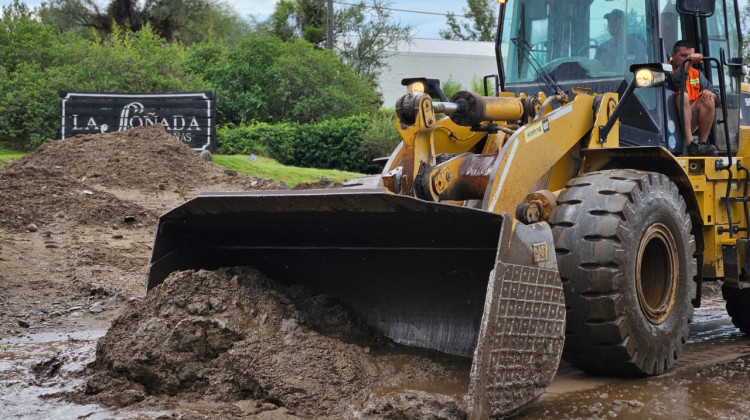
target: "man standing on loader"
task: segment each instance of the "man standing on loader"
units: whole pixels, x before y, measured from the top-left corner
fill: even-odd
[[[671,63],[674,69],[673,77],[677,83],[685,79],[685,89],[682,95],[678,95],[679,91],[675,93],[677,107],[683,110],[679,112],[683,120],[683,127],[688,155],[693,156],[717,156],[716,146],[706,143],[714,120],[716,94],[712,92],[713,87],[700,70],[694,68],[693,64],[701,63],[703,56],[699,53],[695,53],[694,45],[690,41],[680,40],[674,44],[671,54]],[[682,66],[687,61],[688,74],[686,79]],[[698,131],[698,142],[693,142],[693,134]],[[679,104],[682,97],[682,106]]]

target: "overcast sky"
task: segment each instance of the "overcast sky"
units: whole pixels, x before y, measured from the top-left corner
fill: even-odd
[[[466,2],[458,0],[432,0],[428,2],[421,0],[401,0],[397,1],[393,0],[390,8],[417,11],[421,13],[413,13],[398,11],[393,11],[393,16],[405,24],[409,24],[415,27],[415,36],[422,38],[439,38],[439,29],[445,29],[446,19],[444,15],[449,11],[459,15],[463,13]],[[222,0],[235,8],[240,15],[245,16],[253,15],[260,20],[264,20],[274,9],[277,0]],[[38,6],[42,0],[21,0],[31,7]],[[355,3],[357,0],[336,0],[337,3]],[[0,5],[11,4],[13,0],[0,0]],[[741,10],[749,0],[739,0]],[[101,2],[106,4],[106,0],[100,0]],[[427,14],[427,12],[436,14]]]

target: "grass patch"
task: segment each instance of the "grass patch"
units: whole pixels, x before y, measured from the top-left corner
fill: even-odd
[[[0,142],[0,168],[6,165],[12,161],[20,159],[24,154],[23,152],[11,149],[10,149],[4,144]]]
[[[363,175],[358,173],[335,170],[330,170],[310,168],[305,168],[283,165],[272,159],[260,156],[256,156],[256,161],[250,161],[248,155],[214,155],[213,158],[214,163],[247,175],[273,179],[275,181],[283,181],[291,187],[299,183],[314,182],[324,177],[331,180],[342,182]]]
[[[255,162],[249,160],[249,155],[213,155],[214,163],[247,175],[265,178],[271,178],[275,181],[283,181],[291,187],[303,182],[314,182],[324,177],[334,181],[342,182],[363,175],[358,173],[335,170],[329,170],[310,168],[303,168],[283,165],[270,158],[258,156]],[[25,153],[11,149],[4,144],[0,142],[0,168],[13,161],[21,158]]]

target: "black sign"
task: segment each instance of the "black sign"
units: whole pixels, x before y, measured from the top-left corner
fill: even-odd
[[[160,124],[171,134],[195,150],[213,150],[215,145],[215,95],[213,91],[165,93],[105,93],[61,91],[62,104],[61,139],[76,135],[124,131],[130,128]]]

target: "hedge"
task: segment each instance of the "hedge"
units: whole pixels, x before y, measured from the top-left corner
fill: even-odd
[[[282,163],[288,165],[326,169],[335,169],[365,173],[377,173],[382,168],[372,159],[389,155],[400,140],[395,125],[395,120],[391,112],[383,112],[372,115],[362,115],[304,124],[294,123],[281,123],[277,124],[259,123],[235,127],[229,126],[219,127],[217,134],[218,151],[222,153],[259,154],[273,158]]]

